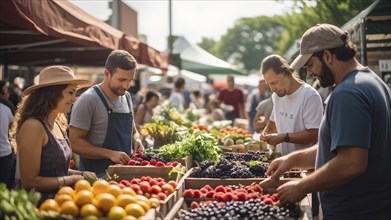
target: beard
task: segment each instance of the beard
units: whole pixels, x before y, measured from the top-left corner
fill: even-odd
[[[110,87],[110,89],[115,95],[120,96],[124,95],[126,90],[124,92],[123,89],[121,87],[113,88]]]
[[[335,84],[335,80],[333,75],[330,69],[323,60],[321,60],[322,64],[322,69],[321,73],[318,77],[321,87],[325,88],[331,86]]]

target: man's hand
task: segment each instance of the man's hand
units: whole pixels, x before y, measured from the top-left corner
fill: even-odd
[[[141,139],[137,139],[134,144],[134,151],[137,152],[143,153],[145,150],[145,149],[142,143]]]
[[[281,134],[279,134],[275,133],[267,134],[263,132],[260,137],[261,140],[266,142],[271,145],[276,146],[276,145],[281,143],[284,142],[284,136]]]
[[[278,195],[280,204],[283,205],[287,203],[293,203],[300,202],[307,194],[303,188],[302,190],[302,188],[299,181],[290,181],[286,183],[277,188]]]
[[[126,165],[130,160],[129,154],[128,156],[125,152],[117,151],[112,151],[109,158],[110,160],[117,164],[122,164]]]
[[[97,179],[98,178],[94,172],[86,171],[84,171],[83,170],[82,175],[84,178],[88,178]]]

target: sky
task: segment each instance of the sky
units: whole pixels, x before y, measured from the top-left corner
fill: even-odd
[[[281,15],[289,10],[292,5],[292,0],[224,0],[172,0],[172,34],[185,37],[192,43],[196,44],[201,42],[203,37],[212,38],[218,41],[229,29],[234,27],[235,22],[241,18],[248,17]],[[167,50],[167,37],[169,34],[169,0],[122,0],[138,13],[138,28],[139,34],[143,34],[147,36],[147,44],[161,51]],[[71,2],[101,20],[106,20],[110,16],[112,12],[109,6],[108,0],[71,0]]]

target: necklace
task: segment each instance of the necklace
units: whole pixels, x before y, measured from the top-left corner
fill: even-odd
[[[113,107],[113,108],[117,108],[115,109],[123,107],[122,106],[122,98],[123,97],[119,96],[120,101],[120,105],[118,106],[117,106],[112,102],[110,98],[106,96],[106,94],[102,91],[107,100],[110,102]]]

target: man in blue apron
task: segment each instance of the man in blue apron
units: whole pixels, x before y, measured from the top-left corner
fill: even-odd
[[[108,57],[106,61],[104,74],[105,78],[103,82],[90,88],[80,96],[74,105],[72,110],[70,122],[70,138],[73,151],[80,156],[79,166],[79,170],[85,170],[95,172],[98,177],[103,177],[108,166],[112,164],[127,164],[130,159],[129,154],[133,151],[144,151],[140,136],[135,126],[134,121],[133,106],[131,97],[127,90],[130,84],[134,78],[137,70],[137,63],[133,56],[127,52],[122,50],[114,50]]]

